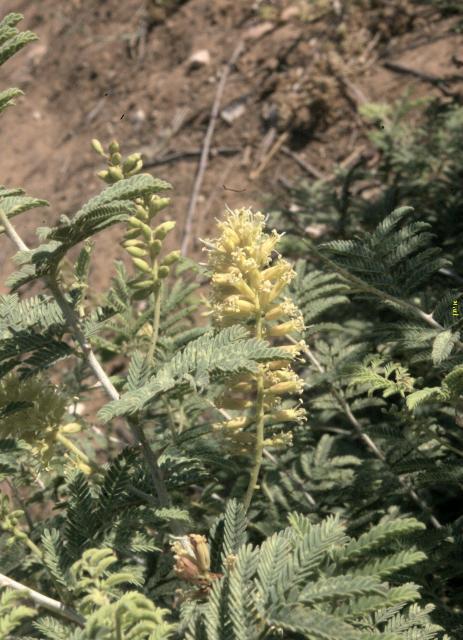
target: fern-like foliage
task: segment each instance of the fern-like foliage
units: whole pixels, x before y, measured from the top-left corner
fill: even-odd
[[[69,220],[66,216],[61,218],[62,224],[55,228],[42,227],[37,230],[41,240],[50,240],[32,250],[18,252],[15,257],[16,262],[23,266],[23,270],[9,279],[11,286],[17,287],[35,278],[55,272],[60,261],[71,247],[116,223],[127,220],[133,211],[134,204],[130,201],[141,195],[148,195],[171,188],[169,183],[154,178],[147,174],[140,174],[120,181],[116,184],[110,186],[97,196],[93,198]]]
[[[122,585],[142,586],[139,572],[135,566],[113,570],[118,560],[110,549],[89,549],[71,567],[69,573],[69,583],[74,595],[74,602],[85,617],[82,629],[60,623],[48,616],[34,623],[35,628],[46,638],[52,640],[56,638],[72,638],[76,640],[95,640],[100,639],[112,640],[117,637],[135,640],[167,640],[172,637],[175,626],[165,620],[167,611],[157,607],[143,594],[134,590],[123,592]]]
[[[29,606],[21,604],[21,594],[9,589],[5,589],[0,595],[0,637],[7,639],[10,637],[12,632],[18,629],[26,619],[36,615],[36,610]]]
[[[430,224],[421,221],[399,224],[414,210],[409,207],[402,207],[397,209],[384,219],[373,233],[357,239],[348,241],[338,240],[321,246],[334,255],[336,263],[364,281],[389,294],[401,297],[409,295],[418,289],[422,283],[427,281],[431,275],[450,263],[442,257],[440,248],[429,246],[433,235],[429,232]]]
[[[119,400],[111,402],[100,410],[99,417],[106,422],[116,416],[126,415],[141,410],[159,394],[174,390],[178,393],[181,386],[205,387],[213,376],[220,378],[225,374],[246,371],[256,371],[257,363],[269,361],[278,358],[290,357],[278,348],[268,346],[264,341],[249,337],[245,327],[235,325],[215,333],[208,333],[192,341],[167,364],[162,367],[141,389],[124,393]]]
[[[324,319],[330,316],[337,319],[340,310],[340,306],[349,303],[349,298],[345,295],[350,288],[335,274],[328,274],[318,270],[308,270],[307,265],[302,259],[296,263],[296,270],[297,276],[292,287],[292,294],[297,305],[302,311],[307,330],[307,336],[327,330],[341,330],[341,325],[335,321],[328,322]],[[322,316],[324,321],[319,320]]]
[[[194,609],[188,604],[183,607],[182,627],[188,630],[186,637],[193,638],[193,630],[208,640],[275,637],[280,633],[322,640],[373,638],[436,638],[440,627],[431,623],[429,617],[430,607],[425,610],[407,604],[418,598],[417,586],[411,582],[397,586],[383,580],[425,559],[424,553],[409,548],[402,553],[383,553],[394,539],[422,529],[424,525],[411,518],[386,522],[375,526],[356,540],[346,536],[344,526],[338,517],[330,517],[318,524],[311,523],[310,519],[293,512],[289,517],[290,526],[268,538],[258,547],[248,544],[243,536],[245,519],[234,502],[228,504],[223,523],[223,537],[221,541],[223,577],[214,581],[207,601]],[[217,542],[217,524],[210,533]],[[377,549],[382,555],[375,562],[372,558]],[[235,541],[231,547],[227,542],[227,538]]]

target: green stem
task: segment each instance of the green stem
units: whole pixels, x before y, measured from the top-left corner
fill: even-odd
[[[17,526],[12,529],[14,535],[19,539],[22,540],[35,556],[43,563],[43,557],[42,553],[35,543],[23,532],[19,526]]]
[[[254,453],[254,459],[247,490],[244,499],[244,506],[246,513],[251,503],[253,495],[257,485],[260,470],[262,463],[264,444],[264,376],[262,369],[258,371],[257,378],[257,386],[256,415],[255,419],[256,425],[256,441]],[[262,319],[259,314],[256,324],[256,338],[262,338]]]
[[[55,273],[46,277],[46,282],[53,294],[57,303],[74,338],[82,349],[83,355],[91,369],[111,400],[118,400],[120,395],[101,366],[93,351],[90,343],[81,328],[80,322],[71,306],[61,291]],[[132,420],[128,419],[128,423],[137,441],[142,448],[146,463],[149,469],[155,490],[161,505],[168,505],[170,501],[162,475],[157,463],[157,457],[152,451],[141,427]],[[0,208],[0,220],[7,235],[19,250],[28,251],[28,247],[17,233],[4,212]]]
[[[127,417],[132,430],[138,441],[143,452],[153,484],[156,489],[157,496],[161,507],[170,507],[170,498],[165,485],[162,473],[159,467],[156,454],[153,452],[144,432],[143,428],[139,423],[139,419],[137,415]]]
[[[350,406],[340,391],[332,383],[328,382],[332,396],[336,399],[349,421],[360,438],[374,455],[385,464],[388,464],[386,456],[371,438],[368,434],[364,432],[362,426],[353,413]],[[399,475],[398,480],[401,485],[412,499],[428,516],[433,526],[437,529],[441,529],[443,526],[432,513],[431,509],[421,497],[409,486],[404,478]],[[306,344],[301,349],[320,373],[325,373],[325,370]],[[294,344],[297,342],[292,336],[286,335],[287,339]]]
[[[154,294],[155,298],[153,320],[153,332],[149,350],[147,354],[147,362],[151,365],[153,362],[156,346],[159,334],[160,319],[161,301],[161,289],[159,285]],[[155,270],[154,277],[157,278],[157,273],[158,269],[156,260],[155,266]]]

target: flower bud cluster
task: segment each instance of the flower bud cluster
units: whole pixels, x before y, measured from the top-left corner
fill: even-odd
[[[17,542],[23,542],[28,539],[27,535],[21,528],[21,521],[24,517],[24,511],[20,509],[16,510],[10,510],[10,501],[6,495],[2,494],[0,497],[0,518],[2,531],[9,534],[5,541],[7,546],[11,546]]]
[[[225,221],[217,223],[221,234],[215,241],[203,241],[209,258],[208,263],[213,272],[210,305],[214,324],[220,328],[239,323],[249,328],[250,335],[270,341],[304,331],[303,314],[290,299],[281,294],[296,275],[290,264],[278,254],[273,258],[280,236],[274,229],[269,235],[264,230],[265,219],[262,213],[244,208],[232,211],[228,209]],[[255,405],[258,377],[263,378],[263,394],[264,426],[285,423],[300,423],[306,420],[305,411],[301,407],[291,408],[282,408],[283,397],[289,394],[302,394],[304,381],[292,370],[290,360],[280,359],[259,366],[258,374],[239,374],[231,380],[216,403],[218,407],[236,412],[235,416],[215,426],[216,431],[220,433],[232,451],[242,453],[251,450],[256,437],[251,429],[256,420]],[[265,446],[286,446],[291,443],[291,434],[287,431],[263,440]],[[295,344],[278,344],[292,359],[297,358],[305,344],[302,340]]]
[[[103,146],[99,140],[93,139],[91,143],[93,149],[101,156],[107,160],[108,164],[108,169],[97,173],[100,178],[109,184],[113,184],[118,181],[136,174],[140,171],[143,165],[140,152],[129,155],[123,162],[120,151],[119,144],[115,139],[109,144],[108,153],[105,153]]]
[[[153,218],[170,203],[170,198],[153,194],[135,200],[135,212],[128,220],[128,229],[121,244],[130,256],[134,267],[139,276],[131,283],[134,299],[146,299],[151,293],[155,293],[160,289],[161,281],[169,275],[170,268],[180,257],[180,251],[172,251],[160,260],[159,256],[162,251],[164,239],[174,229],[176,222],[171,220],[161,223],[154,227],[150,226]],[[142,168],[143,162],[139,153],[129,155],[123,162],[120,152],[119,144],[115,140],[110,143],[107,154],[100,143],[96,138],[92,143],[93,149],[108,160],[108,170],[98,174],[102,179],[111,184],[138,173]]]

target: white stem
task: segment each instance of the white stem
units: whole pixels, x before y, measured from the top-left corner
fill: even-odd
[[[72,609],[60,602],[42,594],[14,580],[3,574],[0,574],[0,586],[10,588],[19,591],[24,592],[37,606],[42,607],[71,621],[83,627],[85,624],[85,618]]]

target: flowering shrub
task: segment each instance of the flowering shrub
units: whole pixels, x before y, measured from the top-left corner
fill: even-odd
[[[0,638],[155,640],[181,638],[204,640],[294,638],[325,640],[432,640],[462,631],[458,599],[446,586],[458,576],[459,522],[444,528],[439,501],[426,493],[421,473],[439,470],[458,483],[459,444],[439,432],[429,400],[448,402],[443,419],[449,422],[460,407],[461,367],[449,357],[461,347],[458,329],[445,313],[447,299],[441,300],[431,314],[422,309],[419,287],[447,264],[431,242],[426,223],[408,222],[410,208],[395,209],[372,232],[354,240],[337,240],[321,249],[304,237],[297,240],[326,270],[315,268],[304,254],[294,265],[280,255],[282,236],[275,230],[267,231],[264,214],[245,208],[227,211],[218,225],[217,238],[204,241],[208,264],[197,264],[175,251],[166,252],[164,242],[176,221],[160,220],[171,200],[164,195],[172,186],[143,172],[139,153],[123,158],[118,141],[91,144],[108,166],[98,174],[107,186],[71,217],[61,216],[58,225],[38,228],[39,245],[29,249],[11,221],[16,215],[48,203],[28,196],[18,187],[0,187],[0,234],[16,246],[15,271],[7,282],[11,292],[0,297],[0,558]],[[92,236],[115,224],[123,226],[123,246],[131,262],[130,270],[117,261],[111,288],[91,308],[83,293],[91,287]],[[379,344],[380,357],[370,351],[375,328],[370,317],[364,318],[351,299],[358,294],[408,318],[399,341]],[[421,336],[421,360],[449,370],[431,387],[421,387],[420,377],[390,353],[407,354],[411,334]],[[0,65],[36,36],[17,30],[20,14],[9,14],[0,24]],[[99,388],[107,397],[93,425],[75,409]],[[199,325],[198,273],[205,277],[210,292],[206,326]],[[84,242],[70,274],[63,269],[63,257]],[[44,292],[27,298],[22,285],[38,280]],[[0,92],[0,111],[10,105],[18,90]],[[109,375],[111,361],[124,355],[123,371]],[[342,307],[345,316],[320,320]],[[46,381],[52,371],[59,384]]]

